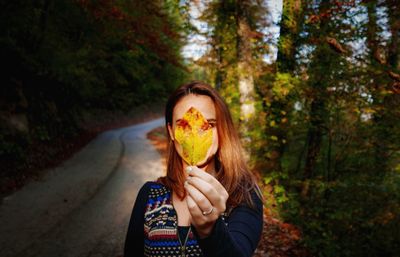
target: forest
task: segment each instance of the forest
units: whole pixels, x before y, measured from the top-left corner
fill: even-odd
[[[2,195],[14,190],[34,167],[32,163],[38,146],[50,147],[61,140],[68,141],[85,132],[85,123],[89,117],[101,120],[105,112],[127,113],[141,106],[161,105],[175,88],[186,81],[201,80],[215,86],[228,104],[245,147],[249,163],[263,189],[267,214],[298,227],[301,232],[301,243],[309,252],[310,256],[400,256],[400,48],[400,3],[396,0],[282,0],[278,21],[272,20],[273,5],[281,1],[255,0],[157,0],[153,1],[123,0],[23,0],[2,1],[0,5],[1,85],[0,106],[0,184]],[[185,45],[201,43],[202,52],[197,58],[184,56],[182,52]],[[294,252],[289,256],[304,256]]]

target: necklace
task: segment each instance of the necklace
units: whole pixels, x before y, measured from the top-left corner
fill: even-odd
[[[179,234],[179,230],[177,227],[177,234],[179,241],[179,242],[181,246],[181,256],[183,257],[187,256],[185,255],[186,253],[186,246],[189,235],[191,231],[191,226],[189,226],[188,233],[187,231],[186,237],[183,244],[182,244]]]

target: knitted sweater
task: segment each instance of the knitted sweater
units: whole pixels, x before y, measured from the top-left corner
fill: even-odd
[[[262,203],[254,191],[252,194],[256,207],[255,209],[249,207],[244,205],[240,205],[231,211],[229,217],[219,216],[211,233],[208,237],[200,239],[194,227],[192,225],[186,240],[183,232],[188,231],[186,227],[177,227],[177,215],[172,203],[172,192],[168,188],[161,184],[154,182],[146,182],[139,192],[132,212],[125,243],[125,257],[142,256],[210,256],[233,257],[251,256],[256,248],[260,238],[262,229]]]

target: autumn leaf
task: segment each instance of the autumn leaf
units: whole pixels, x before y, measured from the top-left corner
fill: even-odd
[[[182,156],[185,161],[190,165],[195,165],[202,161],[206,158],[207,153],[212,144],[213,134],[212,128],[209,125],[208,121],[204,117],[198,110],[193,107],[191,107],[177,123],[174,134],[177,141],[182,147]]]

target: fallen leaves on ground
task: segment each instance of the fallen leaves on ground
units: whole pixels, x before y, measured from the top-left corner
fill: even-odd
[[[265,207],[264,212],[264,225],[263,230],[262,237],[254,255],[254,257],[311,257],[311,254],[301,244],[300,240],[302,239],[301,232],[297,227],[291,224],[282,221],[267,214],[269,212]]]

